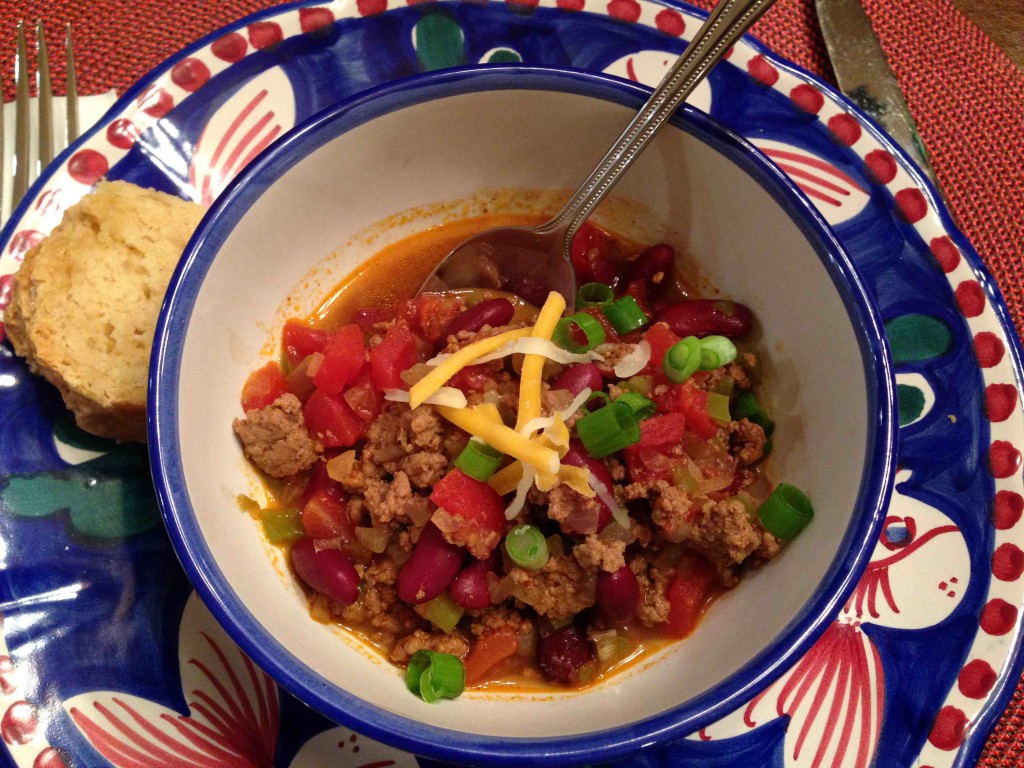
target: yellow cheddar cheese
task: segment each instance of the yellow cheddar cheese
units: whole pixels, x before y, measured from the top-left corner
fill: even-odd
[[[558,472],[559,456],[557,452],[523,436],[503,424],[496,423],[487,416],[471,408],[457,409],[444,406],[437,406],[438,412],[449,421],[470,434],[478,437],[496,450],[518,459],[542,472]]]
[[[527,354],[524,358],[520,379],[519,406],[516,431],[541,414],[542,374],[545,358],[540,355]],[[530,334],[535,338],[542,338],[550,341],[558,321],[561,317],[566,305],[564,297],[555,292],[550,292]]]

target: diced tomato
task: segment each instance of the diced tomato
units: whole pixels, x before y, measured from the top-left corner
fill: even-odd
[[[316,539],[340,538],[347,542],[354,539],[354,526],[349,515],[345,501],[326,490],[321,490],[311,496],[301,509],[301,521],[304,529],[309,536]]]
[[[651,348],[651,357],[643,372],[647,374],[663,372],[663,359],[668,350],[681,339],[664,323],[659,322],[652,325],[646,332],[644,336]]]
[[[342,397],[329,395],[319,389],[309,399],[303,407],[303,414],[306,426],[311,436],[326,448],[336,448],[352,446],[365,435],[366,426]]]
[[[501,661],[517,653],[519,649],[519,641],[517,632],[510,625],[503,625],[483,635],[478,639],[465,660],[465,685],[472,685],[482,680],[488,671]]]
[[[686,637],[692,633],[705,607],[718,591],[716,574],[710,563],[702,557],[685,558],[681,563],[679,570],[668,591],[669,611],[667,622],[668,629],[678,637]]]
[[[496,378],[493,368],[486,364],[465,366],[449,379],[448,385],[458,389],[467,394],[473,391],[483,391],[488,383],[496,382]]]
[[[656,449],[633,445],[624,449],[627,467],[631,480],[638,483],[650,483],[657,480],[672,481],[672,472],[675,462],[673,458]]]
[[[324,492],[339,500],[344,499],[344,492],[340,484],[329,476],[327,469],[327,461],[322,459],[315,464],[299,502],[299,506],[303,507],[314,495]]]
[[[371,372],[373,384],[380,390],[393,389],[408,389],[400,374],[418,362],[415,337],[408,328],[401,324],[397,324],[388,330],[381,342],[370,351]]]
[[[317,388],[330,395],[338,395],[344,387],[356,378],[365,365],[365,351],[362,331],[358,325],[350,324],[344,326],[337,331],[323,349],[323,360],[313,376],[313,381]]]
[[[640,422],[641,437],[638,445],[643,448],[664,449],[678,445],[682,439],[686,423],[686,417],[681,413],[670,413],[662,415],[658,415],[645,419]]]
[[[439,340],[450,322],[462,311],[463,301],[458,297],[436,294],[423,294],[403,303],[399,310],[399,316],[405,319],[413,330],[420,332],[424,339],[432,343]]]
[[[279,366],[276,362],[269,362],[264,366],[251,373],[244,384],[241,395],[241,404],[244,411],[263,408],[271,404],[279,397],[288,391],[287,381]]]
[[[505,526],[504,505],[500,495],[486,483],[469,476],[459,469],[454,469],[435,485],[430,498],[439,508],[449,514],[442,520],[435,520],[449,542],[465,547],[479,559],[485,559],[499,542]]]
[[[296,365],[307,356],[316,352],[321,352],[332,337],[331,332],[313,328],[298,319],[289,319],[285,324],[282,335],[282,343],[287,357],[291,365]]]
[[[718,427],[707,411],[707,392],[696,388],[691,381],[676,385],[672,385],[666,393],[660,396],[655,395],[655,401],[659,412],[682,413],[685,417],[687,431],[693,432],[705,440],[715,436]]]
[[[381,412],[385,403],[383,393],[373,386],[370,368],[366,366],[343,393],[343,397],[358,417],[367,425],[375,419]]]
[[[611,260],[612,239],[607,233],[590,224],[585,222],[575,234],[571,248],[571,259],[576,273],[577,285],[595,281],[611,285],[616,275],[615,267]]]

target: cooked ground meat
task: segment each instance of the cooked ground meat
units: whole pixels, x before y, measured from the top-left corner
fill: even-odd
[[[766,441],[766,437],[762,427],[751,422],[747,418],[739,421],[731,421],[727,428],[730,440],[730,450],[737,458],[740,465],[751,465],[762,458]]]
[[[547,493],[548,503],[548,517],[552,520],[559,523],[563,533],[589,534],[596,532],[601,511],[603,507],[600,501],[595,497],[588,498],[566,485],[562,484],[554,487]]]
[[[395,663],[404,664],[419,650],[427,650],[444,653],[448,653],[463,659],[468,653],[470,649],[470,643],[461,631],[457,630],[450,634],[438,631],[432,632],[419,629],[411,634],[397,641],[390,653],[390,657]]]
[[[408,476],[404,472],[400,471],[395,473],[391,481],[379,480],[368,480],[363,496],[367,509],[375,526],[386,527],[393,522],[408,522],[418,520],[424,522],[429,516],[433,506],[428,498],[414,493]]]
[[[399,463],[400,469],[408,476],[412,486],[421,489],[430,488],[442,479],[448,468],[450,461],[448,457],[443,453],[427,451],[417,451],[401,459]]]
[[[521,635],[530,632],[534,626],[533,622],[519,611],[507,607],[503,605],[498,605],[487,609],[473,620],[470,626],[471,635],[479,636],[506,626],[510,627]]]
[[[579,564],[586,570],[592,570],[597,569],[612,573],[620,569],[625,563],[624,555],[627,544],[623,541],[605,541],[594,535],[589,535],[572,549],[572,553]]]
[[[271,476],[279,478],[291,476],[308,469],[316,463],[322,451],[322,447],[311,439],[305,427],[302,412],[302,403],[293,395],[288,393],[279,397],[270,405],[258,410],[249,410],[244,419],[235,419],[233,423],[234,430],[242,443],[246,457],[261,470]]]
[[[603,361],[597,361],[596,364],[603,374],[608,375],[612,374],[614,368],[622,358],[633,352],[636,346],[635,344],[619,342],[601,344],[594,350],[603,357]]]
[[[398,571],[398,567],[390,557],[384,557],[376,560],[367,567],[363,575],[363,585],[357,602],[341,610],[341,617],[345,622],[357,624],[369,623],[376,629],[390,636],[409,633],[423,622],[417,614],[398,600],[396,587]]]
[[[637,577],[641,590],[641,601],[637,613],[637,617],[644,626],[650,627],[666,622],[669,612],[668,590],[675,575],[674,569],[658,568],[644,558],[639,556],[631,559],[629,563],[631,569]]]
[[[442,532],[446,540],[457,546],[464,546],[475,558],[483,560],[490,556],[501,540],[500,533],[492,531],[483,531],[477,526],[466,526],[464,519],[461,515],[454,515],[443,509],[437,509],[433,514],[431,519]]]
[[[558,555],[550,558],[541,570],[533,572],[514,566],[508,573],[512,580],[521,590],[523,602],[530,606],[539,614],[554,619],[567,618],[593,605],[595,600],[595,582],[596,572],[584,570],[572,555]]]

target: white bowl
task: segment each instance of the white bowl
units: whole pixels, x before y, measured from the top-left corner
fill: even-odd
[[[693,256],[711,285],[754,310],[771,364],[767,389],[777,426],[772,475],[805,489],[815,505],[816,519],[780,556],[717,601],[693,636],[643,664],[582,692],[509,696],[466,693],[459,699],[429,706],[406,691],[401,672],[342,631],[311,621],[305,599],[252,520],[238,511],[234,497],[255,484],[231,429],[243,381],[271,353],[285,317],[309,313],[338,280],[389,241],[496,200],[503,206],[544,204],[545,196],[488,195],[485,189],[569,190],[585,176],[644,98],[647,90],[606,76],[524,67],[491,67],[422,76],[380,88],[319,114],[289,133],[251,164],[214,205],[191,242],[170,286],[157,333],[150,392],[150,449],[160,502],[176,551],[200,595],[238,644],[289,691],[336,721],[410,751],[448,760],[509,764],[597,762],[690,733],[728,713],[784,671],[835,617],[869,559],[891,490],[895,453],[894,391],[880,320],[835,236],[790,180],[750,145],[691,107],[683,109],[617,188],[605,212],[615,230],[653,242],[666,238]],[[419,215],[373,224],[416,207]]]

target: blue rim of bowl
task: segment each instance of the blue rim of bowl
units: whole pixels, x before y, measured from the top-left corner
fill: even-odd
[[[669,122],[704,142],[745,171],[773,197],[808,239],[827,270],[858,333],[868,393],[868,458],[863,469],[857,508],[828,572],[801,612],[757,656],[713,689],[658,715],[619,727],[565,737],[505,738],[461,732],[422,724],[368,703],[323,678],[291,654],[248,611],[218,567],[200,531],[185,485],[178,435],[178,383],[182,350],[194,303],[213,258],[239,220],[265,189],[309,152],[361,124],[388,113],[434,99],[487,90],[524,89],[567,92],[639,108],[651,89],[618,78],[579,70],[514,65],[469,67],[415,76],[370,89],[312,116],[285,134],[246,167],[209,209],[172,276],[156,329],[150,369],[148,415],[150,461],[159,504],[173,547],[189,578],[209,609],[236,643],[290,693],[333,720],[397,748],[436,759],[500,765],[540,761],[554,766],[608,760],[691,734],[731,712],[768,685],[806,653],[848,600],[870,558],[885,516],[893,486],[897,439],[895,384],[882,321],[858,273],[831,228],[790,179],[750,143],[705,114],[685,105]]]

